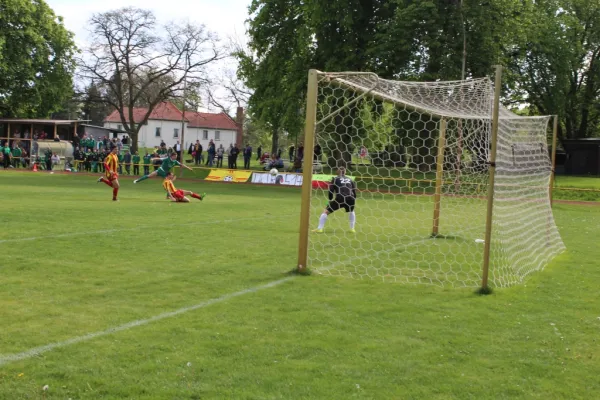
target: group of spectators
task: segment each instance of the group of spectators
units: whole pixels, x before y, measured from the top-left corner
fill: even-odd
[[[140,166],[144,166],[144,174],[148,174],[150,167],[158,168],[160,160],[152,162],[152,158],[162,158],[170,156],[173,152],[177,153],[179,161],[183,162],[181,145],[178,140],[172,147],[167,147],[164,141],[152,150],[146,151],[143,157],[137,151],[133,153],[129,151],[128,146],[130,140],[127,136],[110,139],[106,136],[96,138],[92,135],[84,134],[80,136],[75,134],[72,141],[74,148],[73,159],[78,170],[93,172],[104,172],[103,161],[110,151],[111,146],[116,146],[118,150],[119,166],[119,173],[138,175],[140,171]],[[253,148],[248,143],[240,149],[237,143],[231,143],[227,149],[221,144],[217,147],[212,139],[205,149],[198,139],[195,143],[191,143],[187,151],[196,166],[223,168],[223,159],[227,158],[227,169],[238,169],[238,156],[242,155],[244,163],[243,169],[249,169],[253,155]],[[38,139],[48,138],[47,133],[35,131],[32,142],[28,140],[20,142],[16,133],[15,138],[0,144],[0,164],[5,168],[29,167],[32,155],[38,156]],[[256,158],[266,171],[273,168],[282,169],[286,166],[282,157],[283,148],[274,153],[264,152],[260,144],[256,152]],[[288,150],[289,159],[291,170],[301,172],[304,155],[304,147],[291,145]],[[48,148],[43,152],[46,169],[51,169],[60,162],[60,157]],[[322,152],[320,146],[316,144],[314,151],[314,160],[320,160]],[[31,155],[28,148],[31,142]]]

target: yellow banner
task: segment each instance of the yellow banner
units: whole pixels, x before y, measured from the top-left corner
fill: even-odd
[[[216,181],[231,182],[242,183],[247,182],[251,175],[252,171],[234,170],[216,169],[212,169],[209,174],[205,179],[209,181]]]

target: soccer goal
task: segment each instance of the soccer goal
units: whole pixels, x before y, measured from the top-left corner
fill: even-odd
[[[564,248],[552,214],[549,185],[553,176],[552,155],[547,142],[551,117],[521,117],[498,105],[502,70],[498,67],[495,84],[487,78],[462,81],[434,82],[406,82],[383,79],[374,74],[358,72],[329,73],[310,70],[308,82],[303,170],[302,202],[298,267],[323,274],[399,282],[486,288],[508,286],[521,282],[528,274],[541,269]],[[327,184],[341,166],[346,169],[346,177],[357,183],[356,230],[350,229],[349,219],[342,209],[329,214],[324,230],[313,232],[329,200]]]

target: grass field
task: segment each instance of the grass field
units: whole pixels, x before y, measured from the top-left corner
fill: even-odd
[[[112,203],[110,190],[89,176],[0,172],[0,315],[0,399],[532,399],[594,399],[600,391],[599,305],[597,293],[600,225],[600,207],[555,204],[555,217],[568,251],[520,285],[480,297],[471,290],[320,276],[297,276],[288,274],[296,262],[299,192],[293,189],[180,181],[178,187],[210,193],[205,201],[177,205],[165,201],[159,180],[149,180],[134,186],[129,179],[123,180],[119,203]],[[330,219],[331,228],[347,223],[343,215]]]

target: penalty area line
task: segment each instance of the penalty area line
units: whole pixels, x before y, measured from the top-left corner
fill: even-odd
[[[180,315],[192,311],[203,308],[251,293],[274,287],[294,279],[294,277],[287,277],[272,282],[225,295],[199,303],[195,305],[181,308],[174,311],[164,313],[145,319],[136,320],[125,324],[104,330],[41,346],[33,348],[23,352],[4,355],[0,355],[0,367],[10,363],[31,358],[56,349],[76,344],[123,331]]]

